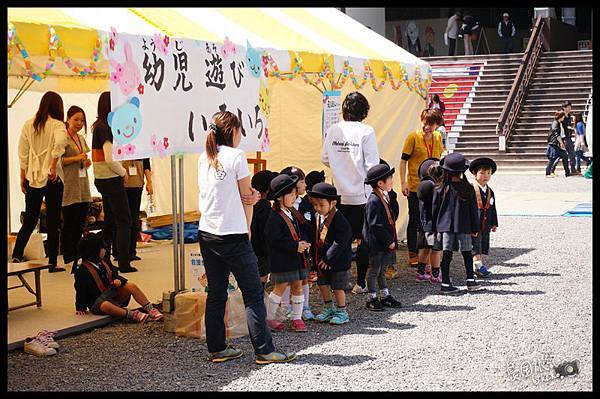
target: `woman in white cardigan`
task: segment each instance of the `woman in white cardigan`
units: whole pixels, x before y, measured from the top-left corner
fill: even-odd
[[[67,134],[64,122],[64,110],[62,98],[56,92],[46,92],[42,98],[36,115],[24,124],[19,142],[19,154],[21,177],[21,189],[25,196],[26,207],[24,220],[16,240],[12,255],[12,263],[22,262],[24,249],[37,223],[40,213],[41,206],[44,199],[46,203],[46,222],[48,237],[48,254],[51,273],[66,270],[57,266],[59,239],[59,226],[63,187],[62,167],[59,161],[67,145]]]

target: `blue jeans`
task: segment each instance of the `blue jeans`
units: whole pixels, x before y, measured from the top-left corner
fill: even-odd
[[[208,351],[212,353],[221,351],[226,348],[226,333],[224,319],[226,302],[228,297],[227,289],[230,271],[234,276],[242,293],[246,311],[246,315],[250,338],[256,354],[267,354],[275,351],[271,334],[266,324],[266,310],[264,302],[264,293],[257,266],[257,259],[248,238],[235,240],[226,239],[229,236],[217,236],[199,231],[199,242],[208,281],[208,290],[205,315],[206,333]]]
[[[582,150],[576,150],[575,153],[575,169],[580,172],[581,170],[581,162],[583,159],[586,163],[589,168],[591,161],[590,157],[587,157],[583,155],[584,151]]]
[[[549,175],[554,172],[558,159],[562,159],[564,170],[565,168],[565,173],[568,177],[570,174],[569,169],[569,165],[567,157],[567,152],[559,147],[549,144],[547,148],[547,153],[548,163],[546,169],[546,175]]]

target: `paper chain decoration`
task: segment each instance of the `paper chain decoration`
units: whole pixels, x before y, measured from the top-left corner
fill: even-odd
[[[432,79],[432,72],[429,66],[425,79],[422,78],[419,66],[415,67],[414,78],[410,80],[405,66],[401,64],[400,69],[401,80],[395,83],[391,69],[384,64],[383,69],[384,76],[382,80],[378,82],[368,61],[365,62],[362,77],[358,77],[348,60],[345,60],[339,83],[335,82],[335,73],[330,66],[329,57],[325,57],[322,71],[318,73],[315,79],[310,78],[304,69],[302,60],[298,54],[294,52],[294,67],[291,73],[281,73],[276,63],[269,53],[264,51],[262,64],[265,77],[273,76],[281,80],[292,80],[297,77],[301,77],[305,83],[317,86],[327,79],[331,85],[331,89],[341,89],[346,83],[349,77],[358,91],[370,80],[373,90],[380,91],[388,79],[392,90],[399,90],[404,82],[410,92],[415,90],[422,98],[426,98]],[[33,71],[29,55],[26,50],[16,32],[16,28],[9,23],[8,36],[8,69],[11,65],[13,56],[12,48],[16,48],[23,57],[27,75],[37,81],[41,81],[49,75],[55,64],[56,55],[60,56],[67,67],[80,76],[84,76],[96,72],[96,66],[102,50],[103,43],[99,36],[96,40],[91,62],[82,70],[73,64],[73,60],[66,55],[63,44],[54,28],[49,26],[50,35],[49,46],[49,59],[43,72],[39,73]],[[104,46],[108,46],[108,37],[104,37]]]
[[[420,67],[416,66],[414,77],[410,80],[405,66],[401,64],[400,69],[401,80],[395,83],[391,69],[384,64],[383,69],[384,76],[382,80],[378,82],[374,75],[372,68],[369,62],[364,62],[364,70],[361,77],[357,77],[352,66],[349,65],[349,61],[345,60],[338,84],[334,80],[334,75],[328,57],[324,57],[323,69],[317,75],[314,79],[309,78],[303,67],[301,59],[297,53],[294,53],[294,67],[291,73],[281,73],[276,63],[268,52],[263,52],[263,70],[266,77],[273,76],[281,80],[292,80],[297,77],[301,77],[304,82],[317,86],[322,83],[325,79],[329,80],[332,90],[339,89],[345,85],[349,77],[357,90],[362,89],[369,79],[374,92],[382,89],[388,79],[393,90],[399,90],[403,83],[405,83],[409,91],[415,90],[422,98],[426,98],[432,79],[432,74],[431,67],[428,67],[425,80],[421,75]]]
[[[33,71],[29,55],[16,32],[16,28],[11,24],[9,24],[8,35],[8,44],[7,48],[8,56],[8,69],[11,66],[13,57],[12,48],[16,48],[23,58],[26,72],[28,76],[39,82],[46,78],[54,67],[56,56],[60,56],[67,67],[80,76],[85,76],[96,71],[96,62],[98,62],[102,47],[102,43],[99,37],[96,41],[91,62],[82,70],[73,64],[72,59],[67,56],[62,42],[55,30],[52,26],[48,26],[50,33],[49,45],[48,49],[49,53],[49,58],[46,64],[44,71],[40,73]]]

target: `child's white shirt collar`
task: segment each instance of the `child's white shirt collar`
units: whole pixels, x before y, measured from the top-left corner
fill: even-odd
[[[293,205],[296,210],[300,209],[299,208],[299,206],[302,201],[302,197],[298,196]]]
[[[282,207],[282,209],[285,215],[286,214],[293,222],[293,217],[291,211],[288,209],[284,207],[283,209]]]

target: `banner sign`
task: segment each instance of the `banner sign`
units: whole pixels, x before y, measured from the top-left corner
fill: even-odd
[[[223,44],[186,39],[176,39],[157,34],[152,37],[117,33],[113,30],[110,35],[109,57],[112,112],[107,117],[113,136],[113,153],[115,160],[136,159],[157,156],[161,157],[178,153],[200,153],[204,151],[206,133],[214,113],[227,110],[238,116],[242,124],[242,140],[239,148],[248,151],[269,151],[269,142],[267,121],[270,107],[268,90],[262,67],[262,49],[255,49],[247,42],[247,47],[237,46],[226,38]]]
[[[323,103],[322,126],[322,142],[323,142],[325,135],[330,126],[334,125],[340,121],[341,101],[341,91],[324,91],[323,94]]]

